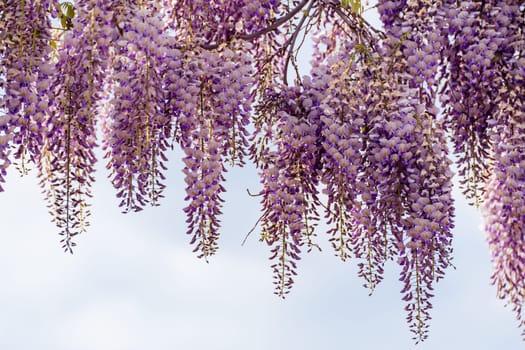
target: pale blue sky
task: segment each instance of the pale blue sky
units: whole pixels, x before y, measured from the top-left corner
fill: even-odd
[[[167,197],[159,208],[150,208],[141,213],[124,215],[119,212],[113,191],[100,163],[93,207],[92,226],[88,233],[78,239],[79,246],[73,256],[63,254],[59,247],[57,231],[50,222],[39,188],[32,176],[20,178],[12,168],[5,191],[0,198],[3,226],[0,244],[0,269],[3,283],[0,292],[0,349],[79,350],[158,349],[232,350],[303,349],[415,349],[428,350],[457,349],[522,349],[523,345],[511,311],[495,298],[495,289],[489,284],[491,269],[479,215],[459,197],[454,245],[456,270],[449,270],[446,277],[437,287],[429,340],[417,347],[413,346],[404,318],[396,266],[387,268],[385,281],[371,298],[356,275],[355,261],[343,263],[333,256],[325,238],[320,235],[324,252],[306,254],[300,265],[296,286],[285,301],[274,296],[268,250],[254,233],[243,248],[239,244],[259,216],[259,199],[247,196],[246,187],[256,192],[259,186],[254,168],[232,170],[228,174],[226,202],[219,253],[207,264],[193,256],[185,232],[182,208],[184,194],[180,155],[175,152],[170,163]]]

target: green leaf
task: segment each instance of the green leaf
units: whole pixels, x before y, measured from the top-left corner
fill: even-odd
[[[62,16],[64,16],[70,19],[72,19],[75,15],[74,7],[72,2],[64,2],[60,4],[61,8]]]
[[[72,4],[70,2],[69,5],[67,7],[66,13],[65,13],[67,17],[71,19],[75,16],[75,12]]]
[[[63,15],[61,15],[60,18],[62,28],[67,29],[68,26],[67,17]]]
[[[351,10],[356,14],[360,15],[361,13],[361,1],[359,0],[352,0],[351,3]]]

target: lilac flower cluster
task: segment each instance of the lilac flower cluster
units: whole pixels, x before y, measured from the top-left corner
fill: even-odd
[[[94,165],[96,161],[94,150],[96,143],[96,120],[99,103],[103,96],[99,87],[103,85],[104,73],[109,63],[109,46],[115,34],[115,30],[112,24],[112,14],[107,6],[111,6],[105,1],[76,1],[76,15],[72,22],[73,30],[65,33],[62,43],[58,48],[56,70],[52,84],[53,101],[47,122],[48,130],[43,148],[46,156],[39,165],[42,185],[45,189],[49,202],[49,207],[55,223],[61,230],[63,248],[70,253],[75,244],[71,239],[76,235],[85,231],[89,223],[87,219],[90,214],[88,200],[91,196],[90,187],[94,180]]]
[[[403,22],[403,10],[407,5],[407,0],[380,0],[377,5],[378,13],[379,11],[380,18],[385,27],[386,32],[390,35],[399,38],[403,33],[401,25],[399,24]]]
[[[329,52],[315,54],[324,61],[314,65],[311,79],[306,77],[301,80],[303,90],[281,86],[277,92],[267,94],[257,107],[256,137],[251,149],[254,159],[261,170],[263,185],[262,239],[272,246],[272,259],[277,260],[273,266],[278,295],[284,296],[292,284],[303,243],[311,243],[311,223],[316,221],[320,203],[317,191],[321,182],[328,200],[324,211],[330,225],[331,244],[340,258],[356,257],[360,260],[358,275],[365,279],[365,286],[373,290],[382,279],[383,264],[394,257],[402,267],[401,279],[404,283],[403,298],[407,303],[408,320],[417,340],[426,339],[433,285],[442,277],[450,259],[453,210],[451,194],[451,172],[440,119],[436,115],[437,110],[419,99],[417,89],[412,87],[402,71],[392,70],[392,61],[382,59],[374,50],[363,50],[361,46],[341,40],[344,35],[342,30],[333,32],[343,44],[329,42]]]
[[[344,261],[354,254],[353,245],[353,240],[358,225],[356,217],[361,210],[361,204],[358,200],[358,191],[356,187],[360,170],[359,166],[362,156],[364,119],[356,113],[359,109],[356,91],[349,88],[351,78],[344,75],[346,71],[354,70],[357,63],[352,61],[349,54],[354,49],[351,44],[341,50],[338,50],[326,58],[326,64],[317,66],[312,69],[312,81],[316,83],[315,90],[325,92],[322,97],[321,111],[323,149],[322,156],[323,168],[322,181],[326,187],[323,192],[328,198],[328,204],[325,215],[328,223],[331,227],[328,232],[331,236],[330,241],[337,255]],[[338,76],[344,76],[344,79],[332,79]]]
[[[446,11],[448,18],[448,30],[451,40],[448,56],[449,63],[447,79],[442,100],[448,120],[447,124],[452,129],[455,152],[458,156],[458,166],[465,195],[479,205],[483,196],[484,186],[488,178],[491,166],[489,158],[491,125],[502,122],[495,119],[504,91],[508,90],[507,78],[514,74],[511,71],[512,63],[523,49],[515,46],[523,36],[523,16],[518,5],[508,1],[501,1],[487,4],[481,1],[468,1],[458,8],[453,4],[448,4]]]
[[[4,1],[0,12],[2,19],[0,25],[0,165],[0,192],[3,191],[1,185],[4,181],[7,168],[11,163],[10,152],[18,162],[20,172],[25,173],[29,162],[37,162],[40,157],[45,135],[47,131],[45,124],[51,102],[50,85],[50,80],[55,68],[49,63],[52,49],[49,45],[51,38],[49,14],[53,11],[54,1]]]
[[[281,1],[275,0],[237,0],[225,2],[200,0],[171,0],[172,6],[174,10],[171,14],[171,27],[192,42],[186,44],[201,44],[220,43],[229,41],[239,34],[245,34],[261,30],[268,26],[271,18],[280,12],[281,5]]]
[[[365,138],[365,159],[360,189],[365,208],[364,212],[370,216],[363,222],[362,230],[366,235],[367,251],[356,254],[376,257],[374,265],[379,266],[392,250],[398,257],[398,263],[402,265],[401,280],[405,285],[402,292],[407,303],[408,321],[418,341],[427,338],[426,330],[429,314],[431,290],[447,266],[451,249],[451,235],[453,211],[451,193],[451,171],[443,136],[439,130],[440,122],[432,110],[428,111],[418,100],[416,90],[397,85],[394,92],[384,93],[380,98],[370,98],[372,103],[367,109],[369,119],[365,122],[369,125]],[[368,92],[375,96],[378,90],[384,89],[384,82],[372,84]],[[371,286],[379,280],[381,269],[367,279]],[[373,271],[369,260],[366,272],[361,266],[360,274],[365,277]],[[394,86],[397,79],[394,74],[391,81],[387,81],[387,86]],[[389,232],[392,238],[386,238]]]
[[[316,94],[310,92],[307,84],[304,91],[291,87],[282,86],[280,91],[268,91],[262,103],[258,108],[259,116],[268,123],[260,135],[263,138],[269,138],[274,146],[263,150],[258,156],[263,188],[261,193],[263,197],[262,201],[263,213],[261,220],[262,228],[262,238],[271,248],[271,259],[275,261],[272,266],[277,295],[284,297],[293,285],[302,244],[311,242],[311,237],[318,220],[317,208],[319,204],[317,188],[320,168],[319,149],[316,145],[320,131],[318,101]]]
[[[448,44],[446,26],[446,16],[440,2],[435,2],[430,6],[426,3],[422,1],[415,1],[408,4],[406,9],[404,21],[402,23],[404,35],[400,43],[404,58],[406,60],[407,70],[412,81],[411,87],[418,88],[421,92],[426,94],[429,102],[432,103],[435,99],[443,73],[438,71],[445,59],[447,44]]]
[[[501,297],[509,299],[520,315],[523,296],[519,291],[513,273],[521,273],[522,252],[519,235],[509,240],[505,240],[508,220],[517,216],[502,204],[509,199],[503,193],[518,193],[514,182],[506,182],[509,163],[502,162],[502,158],[509,160],[505,150],[509,140],[501,136],[507,134],[515,143],[522,133],[521,129],[512,126],[512,120],[520,119],[520,107],[512,108],[508,106],[521,106],[520,87],[523,82],[520,65],[524,53],[523,36],[524,19],[523,14],[524,8],[511,1],[469,1],[458,4],[452,1],[435,2],[430,6],[426,3],[415,1],[406,4],[404,8],[395,13],[392,3],[380,4],[379,9],[390,41],[388,48],[391,71],[406,72],[414,92],[411,96],[418,96],[420,105],[417,115],[432,115],[427,119],[433,134],[442,127],[451,131],[454,150],[458,157],[458,166],[464,193],[477,204],[483,203],[487,216],[487,228],[496,266],[494,281],[498,286]],[[438,183],[445,189],[448,185],[446,167],[447,161],[442,161],[443,171],[437,171],[439,164],[432,164],[435,155],[426,160],[425,164],[431,163],[425,174],[432,170],[441,176],[433,179],[434,185],[428,189],[428,193],[434,192]],[[426,266],[440,266],[438,273],[447,265],[449,235],[446,228],[437,243],[431,246],[443,249],[437,265],[427,260]],[[438,202],[431,198],[429,203],[416,205],[419,217],[430,214],[424,208],[429,205],[433,208],[438,203],[446,206],[439,211],[448,210],[451,217],[450,201],[438,195]],[[436,94],[439,87],[438,82],[444,82],[440,103],[445,107],[443,121],[435,117]],[[426,217],[434,227],[450,227],[450,220],[445,218]],[[446,155],[446,149],[436,150],[437,145],[444,145],[445,139],[441,134],[434,142],[426,141],[437,154]],[[416,276],[425,276],[416,270],[426,262],[419,257],[409,266],[416,271]],[[413,224],[414,230],[405,228],[411,236],[418,225]],[[503,256],[514,264],[502,263]],[[489,186],[489,193],[484,196],[485,186]],[[436,231],[430,226],[426,225],[428,232]],[[515,159],[513,164],[521,164],[519,159]],[[513,169],[521,173],[520,165]],[[418,247],[420,242],[409,242]],[[404,269],[408,262],[403,261]],[[415,319],[409,314],[411,322]],[[518,208],[523,205],[514,203]],[[407,282],[406,292],[410,289]]]
[[[435,83],[430,80],[436,73],[435,68],[427,80],[417,81],[411,79],[409,58],[420,50],[420,45],[430,45],[430,39],[418,35],[411,37],[387,36],[383,42],[364,50],[361,45],[342,40],[345,44],[330,44],[334,51],[324,56],[326,64],[316,65],[312,73],[324,95],[322,102],[323,181],[328,199],[326,214],[330,226],[331,241],[337,255],[344,259],[353,255],[360,260],[358,273],[365,281],[365,286],[373,290],[382,279],[384,262],[395,258],[402,268],[400,279],[404,284],[402,292],[408,314],[407,319],[417,341],[426,339],[433,286],[443,275],[450,261],[453,213],[450,162],[448,158],[442,123],[433,104],[435,100]]]
[[[516,104],[504,107],[501,112],[512,116],[508,126],[498,126],[491,140],[494,144],[494,168],[488,183],[482,208],[485,215],[485,229],[488,234],[488,240],[495,271],[492,277],[493,281],[497,288],[497,296],[508,301],[515,312],[521,327],[525,327],[525,281],[523,277],[525,273],[525,207],[523,203],[523,193],[525,189],[525,126],[523,122],[525,115],[525,100],[523,96],[524,90],[522,85],[521,91],[522,97],[515,100]]]
[[[485,229],[488,235],[489,246],[495,271],[491,279],[497,288],[498,298],[506,299],[513,309],[525,336],[525,284],[524,280],[525,270],[525,212],[523,202],[523,194],[525,190],[525,91],[524,87],[525,47],[523,40],[525,27],[524,8],[519,9],[514,2],[502,1],[486,8],[493,18],[492,25],[499,30],[487,31],[495,37],[505,38],[493,52],[490,69],[501,81],[497,103],[490,116],[489,142],[492,146],[489,153],[491,170],[485,189],[482,205],[482,209],[485,216]]]
[[[184,153],[186,192],[186,199],[189,203],[184,210],[188,217],[188,232],[192,237],[191,241],[200,257],[208,258],[216,251],[219,225],[219,216],[221,212],[225,164],[229,159],[232,164],[244,164],[244,157],[247,152],[247,127],[251,110],[252,92],[254,83],[253,68],[248,51],[250,47],[240,43],[240,46],[212,51],[203,50],[184,54],[174,48],[171,54],[176,58],[167,74],[168,86],[172,100],[170,109],[175,115],[176,128],[175,132],[176,138]]]
[[[109,103],[109,112],[104,122],[104,146],[113,184],[117,191],[117,197],[121,199],[120,204],[124,212],[141,210],[147,204],[157,205],[165,186],[163,182],[166,158],[165,154],[171,138],[171,117],[163,110],[165,95],[163,77],[168,48],[164,32],[165,28],[161,15],[157,13],[153,14],[145,8],[135,7],[128,7],[126,11],[117,15],[119,26],[123,33],[116,42],[113,55],[112,72],[108,82],[112,89],[112,97]]]

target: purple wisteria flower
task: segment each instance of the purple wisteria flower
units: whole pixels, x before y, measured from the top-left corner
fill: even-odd
[[[45,155],[39,165],[41,183],[44,188],[55,223],[61,230],[63,248],[70,253],[75,244],[71,239],[76,235],[85,231],[89,223],[87,219],[90,214],[88,201],[91,196],[90,186],[94,181],[94,166],[96,159],[94,152],[96,145],[96,126],[99,104],[102,99],[102,92],[100,88],[103,84],[105,71],[109,63],[109,46],[117,31],[113,27],[112,14],[109,10],[110,4],[105,1],[76,1],[76,15],[71,22],[72,29],[64,34],[64,38],[57,50],[56,74],[53,75],[52,88],[52,100],[49,107],[50,111],[46,123],[48,130],[43,147]]]
[[[113,184],[117,191],[117,195],[124,212],[141,210],[147,204],[157,205],[165,186],[163,182],[166,158],[165,153],[168,148],[171,137],[171,115],[164,110],[164,74],[166,70],[168,54],[168,48],[164,22],[160,13],[151,14],[149,9],[138,7],[127,7],[126,12],[117,13],[117,20],[123,33],[114,41],[112,71],[108,81],[113,94],[109,103],[108,114],[104,122],[104,146]]]
[[[202,50],[194,53],[182,54],[177,48],[172,51],[179,61],[171,67],[167,74],[172,102],[170,108],[174,114],[176,127],[175,136],[184,153],[186,192],[186,199],[190,204],[183,210],[187,213],[189,227],[187,233],[192,236],[191,242],[200,256],[206,258],[214,254],[217,248],[219,217],[221,213],[225,164],[228,160],[233,164],[244,165],[244,158],[247,152],[247,127],[251,110],[252,92],[254,83],[253,70],[249,54],[250,46],[239,43],[235,51],[227,47],[213,51]]]
[[[28,162],[36,165],[54,222],[61,230],[63,248],[71,253],[74,236],[86,230],[96,157],[98,123],[101,127],[102,143],[109,175],[124,212],[141,210],[147,205],[157,205],[166,187],[165,176],[169,150],[178,147],[183,153],[187,232],[198,256],[207,259],[217,251],[227,167],[254,162],[261,176],[262,240],[270,246],[276,294],[283,298],[291,289],[303,251],[316,247],[316,229],[322,214],[326,218],[330,243],[339,259],[355,258],[365,286],[372,292],[383,279],[385,262],[398,262],[407,320],[417,342],[427,338],[433,289],[450,264],[454,212],[447,135],[457,158],[461,187],[467,197],[483,209],[495,270],[493,278],[499,296],[510,302],[523,326],[525,255],[524,251],[525,133],[525,6],[514,0],[423,1],[381,0],[376,4],[384,29],[373,29],[348,2],[331,0],[245,0],[223,1],[185,0],[78,0],[70,3],[54,0],[0,1],[0,190],[12,162],[25,174]],[[314,49],[310,75],[301,76],[298,63],[304,39],[313,37]]]
[[[320,150],[316,145],[320,137],[319,102],[315,92],[310,92],[310,86],[306,84],[304,91],[291,87],[282,86],[280,91],[268,91],[258,109],[259,116],[274,127],[257,130],[255,135],[260,138],[258,142],[264,142],[264,138],[271,140],[273,146],[263,148],[256,158],[260,168],[263,187],[261,192],[262,196],[263,215],[261,219],[262,231],[262,238],[271,248],[271,258],[274,262],[272,266],[277,295],[284,297],[294,283],[298,260],[300,260],[301,246],[305,243],[312,244],[311,239],[319,217],[317,210],[319,203],[317,186],[319,182],[320,160]]]
[[[46,121],[49,110],[49,106],[52,101],[50,86],[51,77],[54,73],[54,68],[51,62],[52,48],[48,43],[52,39],[50,15],[54,13],[55,1],[5,1],[0,10],[2,18],[0,26],[0,174],[0,193],[2,189],[1,184],[4,180],[7,168],[15,157],[17,166],[24,175],[27,171],[29,162],[35,164],[39,161],[47,132]]]
[[[491,141],[494,146],[491,156],[493,163],[493,169],[487,185],[482,208],[485,218],[485,229],[488,235],[489,246],[495,271],[492,277],[493,282],[497,288],[497,296],[508,301],[515,312],[521,327],[525,327],[525,312],[523,308],[525,301],[525,239],[525,205],[523,201],[523,193],[525,189],[525,91],[523,83],[523,78],[516,76],[507,82],[515,84],[515,90],[509,93],[507,102],[500,105],[498,118],[505,118],[506,122],[495,127],[491,136]]]

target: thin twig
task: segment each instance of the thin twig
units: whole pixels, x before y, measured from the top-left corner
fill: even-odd
[[[256,194],[252,194],[248,188],[246,190],[249,196],[254,197],[262,196],[263,194],[264,193],[260,192]]]
[[[244,246],[248,238],[251,234],[256,228],[262,219],[264,215],[261,215],[258,219],[254,225],[246,235],[241,244],[241,246]]]
[[[304,12],[302,17],[296,27],[295,30],[290,39],[288,51],[285,61],[284,72],[284,77],[283,81],[285,85],[288,85],[287,78],[287,74],[289,62],[293,60],[295,43],[303,25],[308,17],[311,10],[313,6],[314,2],[311,2],[308,7]],[[294,66],[295,64],[293,61],[292,63]]]

